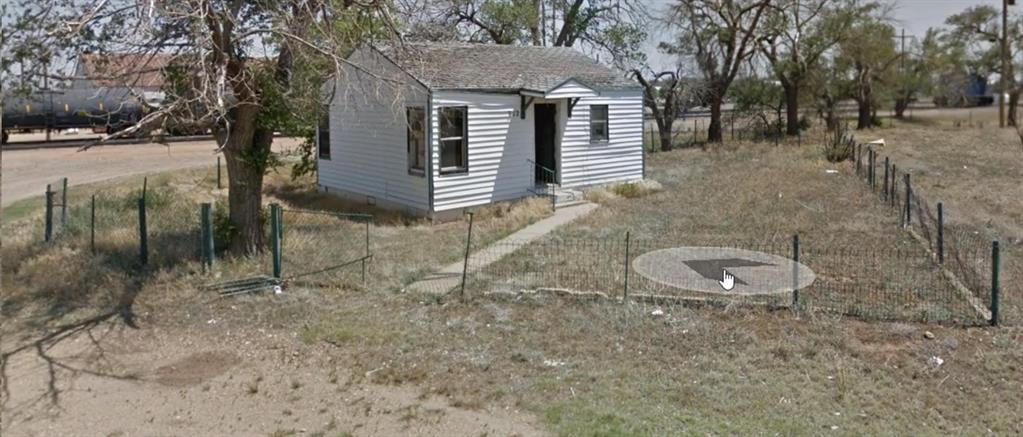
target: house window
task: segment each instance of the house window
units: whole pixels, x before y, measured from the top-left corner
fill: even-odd
[[[441,151],[440,174],[447,174],[466,173],[468,169],[467,142],[467,107],[444,107],[439,109],[440,121],[440,145]]]
[[[609,138],[608,123],[608,105],[590,105],[590,139],[591,143],[598,142],[607,142]]]
[[[329,105],[324,105],[322,108],[319,119],[317,131],[317,139],[318,158],[325,160],[330,160],[330,137],[329,114]]]
[[[407,124],[407,146],[408,166],[410,173],[419,174],[423,174],[425,168],[426,152],[425,127],[425,111],[423,107],[408,107],[406,110]]]

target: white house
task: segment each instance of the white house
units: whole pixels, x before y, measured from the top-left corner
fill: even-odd
[[[327,115],[320,123],[318,139],[318,185],[321,190],[388,208],[402,208],[413,214],[444,218],[459,214],[465,208],[540,194],[547,195],[591,185],[642,180],[644,172],[642,90],[630,80],[571,48],[466,44],[430,44],[408,44],[402,50],[364,46],[348,57],[343,77],[337,81]]]

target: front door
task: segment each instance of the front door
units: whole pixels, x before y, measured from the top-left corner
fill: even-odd
[[[535,156],[537,167],[534,171],[536,183],[557,183],[557,177],[556,172],[557,166],[555,146],[556,140],[557,117],[555,104],[534,104],[535,130]]]

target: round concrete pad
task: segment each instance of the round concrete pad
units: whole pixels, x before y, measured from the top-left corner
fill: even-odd
[[[679,289],[730,295],[755,295],[787,293],[808,286],[814,282],[815,274],[809,267],[780,256],[749,250],[715,247],[677,247],[648,252],[637,257],[632,265],[635,272],[654,282]],[[734,286],[728,291],[721,285],[725,270],[734,277]]]

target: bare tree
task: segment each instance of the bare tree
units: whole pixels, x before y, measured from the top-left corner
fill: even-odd
[[[321,108],[319,86],[330,78],[338,79],[347,54],[361,42],[373,38],[394,39],[396,34],[388,3],[375,0],[356,2],[348,0],[283,0],[259,2],[236,0],[52,0],[44,2],[21,0],[5,16],[4,55],[16,54],[22,64],[35,65],[33,59],[64,59],[70,62],[83,52],[131,54],[140,57],[168,57],[175,67],[183,90],[158,110],[149,113],[132,128],[106,137],[125,135],[168,123],[171,119],[186,118],[191,122],[211,128],[226,159],[229,181],[229,218],[235,232],[230,247],[234,253],[250,253],[263,250],[262,203],[263,174],[276,163],[271,148],[274,132],[311,117],[302,108]]]
[[[682,67],[678,67],[674,70],[654,71],[647,68],[646,74],[638,68],[633,69],[631,73],[644,89],[644,104],[651,112],[658,127],[661,152],[672,150],[674,141],[673,134],[673,125],[676,120],[684,116],[690,108],[697,106],[703,91],[703,86],[694,80],[687,80]]]
[[[669,51],[693,62],[702,75],[707,88],[707,97],[711,111],[711,118],[708,130],[708,142],[722,142],[722,106],[729,87],[744,64],[755,52],[758,27],[771,0],[679,0],[672,6],[671,21],[679,30],[679,39]]]
[[[635,51],[645,37],[642,26],[646,19],[644,3],[636,0],[445,0],[439,2],[411,3],[402,7],[413,20],[415,26],[437,27],[437,24],[422,24],[426,22],[441,23],[440,27],[456,29],[465,40],[501,44],[518,44],[573,47],[580,44],[614,57],[619,50]]]

